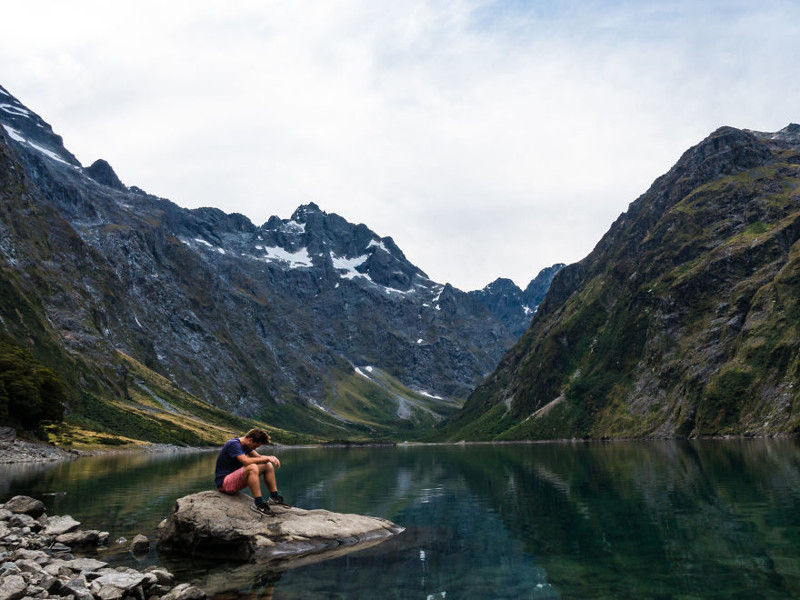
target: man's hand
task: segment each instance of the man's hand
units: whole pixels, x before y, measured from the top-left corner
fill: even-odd
[[[237,456],[237,458],[243,465],[254,464],[261,464],[272,463],[276,469],[280,467],[280,462],[278,458],[274,456],[261,455],[254,449],[248,453]]]

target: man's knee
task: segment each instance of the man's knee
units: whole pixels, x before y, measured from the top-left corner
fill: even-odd
[[[256,475],[259,472],[258,465],[254,464],[250,464],[243,467],[245,476],[248,476],[255,473]]]
[[[273,464],[268,462],[260,465],[260,471],[265,474],[269,474],[274,472],[274,468]]]

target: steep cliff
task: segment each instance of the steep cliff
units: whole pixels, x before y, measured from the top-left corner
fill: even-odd
[[[445,434],[450,439],[514,439],[688,436],[735,434],[761,435],[800,432],[800,126],[793,125],[773,134],[722,127],[685,154],[618,218],[588,257],[558,272],[529,329],[502,360],[497,370],[474,392]]]

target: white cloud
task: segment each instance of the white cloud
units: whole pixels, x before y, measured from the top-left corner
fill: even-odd
[[[800,7],[788,2],[525,2],[388,0],[139,2],[29,0],[4,9],[5,32],[0,41],[0,83],[51,123],[85,165],[103,155],[124,181],[188,206],[209,205],[246,214],[259,225],[274,213],[287,218],[298,204],[315,201],[324,209],[393,237],[409,258],[436,281],[449,281],[464,289],[479,288],[498,276],[510,276],[523,287],[540,269],[556,261],[574,262],[588,253],[619,213],[690,146],[722,124],[774,131],[796,120],[800,84],[792,75],[800,41],[795,31]]]

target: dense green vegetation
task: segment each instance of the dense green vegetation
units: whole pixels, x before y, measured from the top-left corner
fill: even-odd
[[[75,415],[68,418],[67,422],[83,431],[95,431],[105,435],[120,436],[133,440],[195,446],[220,444],[234,435],[239,435],[253,427],[261,427],[270,431],[274,442],[286,444],[313,441],[312,437],[274,428],[262,420],[238,417],[204,402],[178,387],[169,380],[149,369],[131,357],[118,351],[115,356],[116,363],[125,371],[125,382],[124,399],[104,399],[85,393],[76,405]]]
[[[29,352],[9,344],[0,342],[0,423],[7,423],[11,426],[30,431],[38,430],[44,422],[58,422],[63,419],[66,397],[65,385],[55,372],[45,367],[35,360]]]

